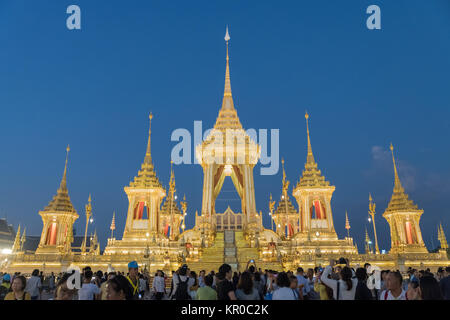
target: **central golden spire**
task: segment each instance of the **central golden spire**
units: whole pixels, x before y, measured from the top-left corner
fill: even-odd
[[[222,130],[224,131],[228,129],[242,129],[242,124],[241,124],[235,108],[232,96],[230,75],[229,56],[229,40],[231,39],[228,30],[228,26],[227,26],[225,35],[226,47],[227,52],[226,55],[226,65],[225,82],[223,99],[222,104],[214,129]]]
[[[232,97],[231,86],[230,76],[229,63],[229,40],[231,39],[229,35],[228,29],[228,25],[226,28],[226,34],[224,40],[225,38],[227,48],[226,63],[226,71],[225,80],[224,97]]]

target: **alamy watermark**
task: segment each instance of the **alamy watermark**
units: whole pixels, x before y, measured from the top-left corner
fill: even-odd
[[[209,129],[203,132],[202,125],[202,121],[194,121],[194,125],[193,136],[188,129],[182,128],[175,129],[171,135],[171,141],[179,142],[172,148],[171,155],[171,159],[175,165],[184,164],[194,164],[245,165],[256,165],[259,161],[261,164],[260,175],[274,175],[278,173],[279,167],[279,129],[226,129],[222,130],[216,129]],[[270,130],[270,144],[267,136]]]

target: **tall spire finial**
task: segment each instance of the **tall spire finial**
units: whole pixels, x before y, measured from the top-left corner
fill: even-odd
[[[307,131],[307,142],[308,144],[307,149],[308,147],[307,156],[307,163],[313,163],[315,162],[314,157],[312,151],[311,143],[310,139],[309,124],[309,115],[306,110],[305,113],[305,115]]]
[[[145,163],[151,164],[152,160],[151,155],[151,124],[153,116],[151,112],[150,111],[149,118],[149,134],[147,147],[146,154],[144,162]]]
[[[174,199],[174,195],[176,191],[175,186],[175,178],[173,168],[173,162],[171,159],[171,169],[169,185],[169,195],[172,200]]]
[[[394,170],[395,178],[394,189],[402,189],[401,181],[400,180],[398,174],[398,172],[395,159],[394,152],[394,148],[392,142],[390,145],[390,148],[392,155]]]
[[[345,225],[345,229],[347,230],[347,234],[348,238],[350,238],[349,233],[350,227],[351,229],[348,217],[348,213],[346,209],[345,218],[346,218]]]
[[[68,145],[66,149],[66,155],[65,166],[63,174],[63,177],[60,185],[60,189],[63,190],[67,188],[67,173],[68,161],[68,157],[70,150],[70,146]]]
[[[348,217],[348,213],[346,210],[345,216],[346,218],[345,229],[349,230],[351,228],[350,225]]]
[[[288,197],[288,190],[290,181],[286,180],[286,175],[284,165],[284,158],[282,158],[282,168],[283,172],[282,189],[282,194],[284,197],[285,201],[287,201]],[[287,210],[287,207],[286,208]]]
[[[226,61],[226,69],[225,82],[224,97],[230,97],[232,96],[231,87],[230,75],[229,64],[229,48],[228,44],[230,39],[231,39],[228,31],[228,25],[226,28],[226,33],[225,38],[227,50]]]

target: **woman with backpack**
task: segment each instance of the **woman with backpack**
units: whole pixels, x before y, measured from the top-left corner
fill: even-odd
[[[333,290],[333,296],[334,300],[355,300],[355,294],[358,281],[356,277],[353,277],[353,271],[346,265],[342,267],[338,275],[340,280],[331,279],[327,276],[331,275],[333,267],[335,264],[335,260],[331,260],[330,265],[325,268],[321,277],[322,282]]]

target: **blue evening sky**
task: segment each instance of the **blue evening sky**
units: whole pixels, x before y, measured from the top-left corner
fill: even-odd
[[[123,189],[137,173],[145,155],[148,127],[148,112],[153,111],[152,155],[157,174],[164,186],[168,186],[171,148],[177,143],[170,141],[172,130],[184,127],[192,132],[194,120],[203,120],[203,130],[213,126],[221,105],[225,67],[224,27],[229,24],[232,90],[238,115],[245,128],[280,128],[280,155],[285,158],[287,175],[292,187],[298,181],[306,159],[305,109],[309,111],[313,152],[321,170],[336,189],[332,202],[335,228],[341,238],[345,235],[345,211],[348,210],[352,234],[362,252],[365,226],[373,239],[372,227],[367,223],[368,195],[370,191],[377,204],[376,220],[381,249],[390,249],[389,226],[382,215],[393,192],[393,169],[388,147],[391,141],[395,144],[401,181],[410,196],[424,211],[421,223],[424,240],[429,248],[437,245],[437,225],[441,220],[449,238],[450,158],[450,2],[446,0],[420,1],[313,0],[309,1],[200,1],[0,0],[0,217],[6,216],[16,229],[19,223],[27,227],[27,235],[40,235],[42,224],[38,211],[44,208],[56,192],[63,172],[66,144],[71,146],[68,176],[69,194],[80,216],[75,225],[79,235],[84,233],[84,205],[92,192],[95,222],[89,233],[96,227],[103,248],[109,235],[112,212],[116,211],[117,237],[122,236],[128,203]],[[192,228],[195,210],[201,210],[203,173],[199,165],[175,166],[178,195],[186,194],[188,205],[187,227]],[[274,176],[260,176],[258,164],[254,170],[257,209],[264,212],[266,228],[270,226],[268,211],[269,192],[279,201],[281,190],[281,170]],[[69,31],[66,27],[66,8],[72,4],[80,5],[82,12],[82,31]],[[223,211],[228,204],[237,211],[240,205],[231,183],[227,181],[217,203],[217,211]],[[365,9],[373,3],[381,7],[382,30],[367,30]]]

